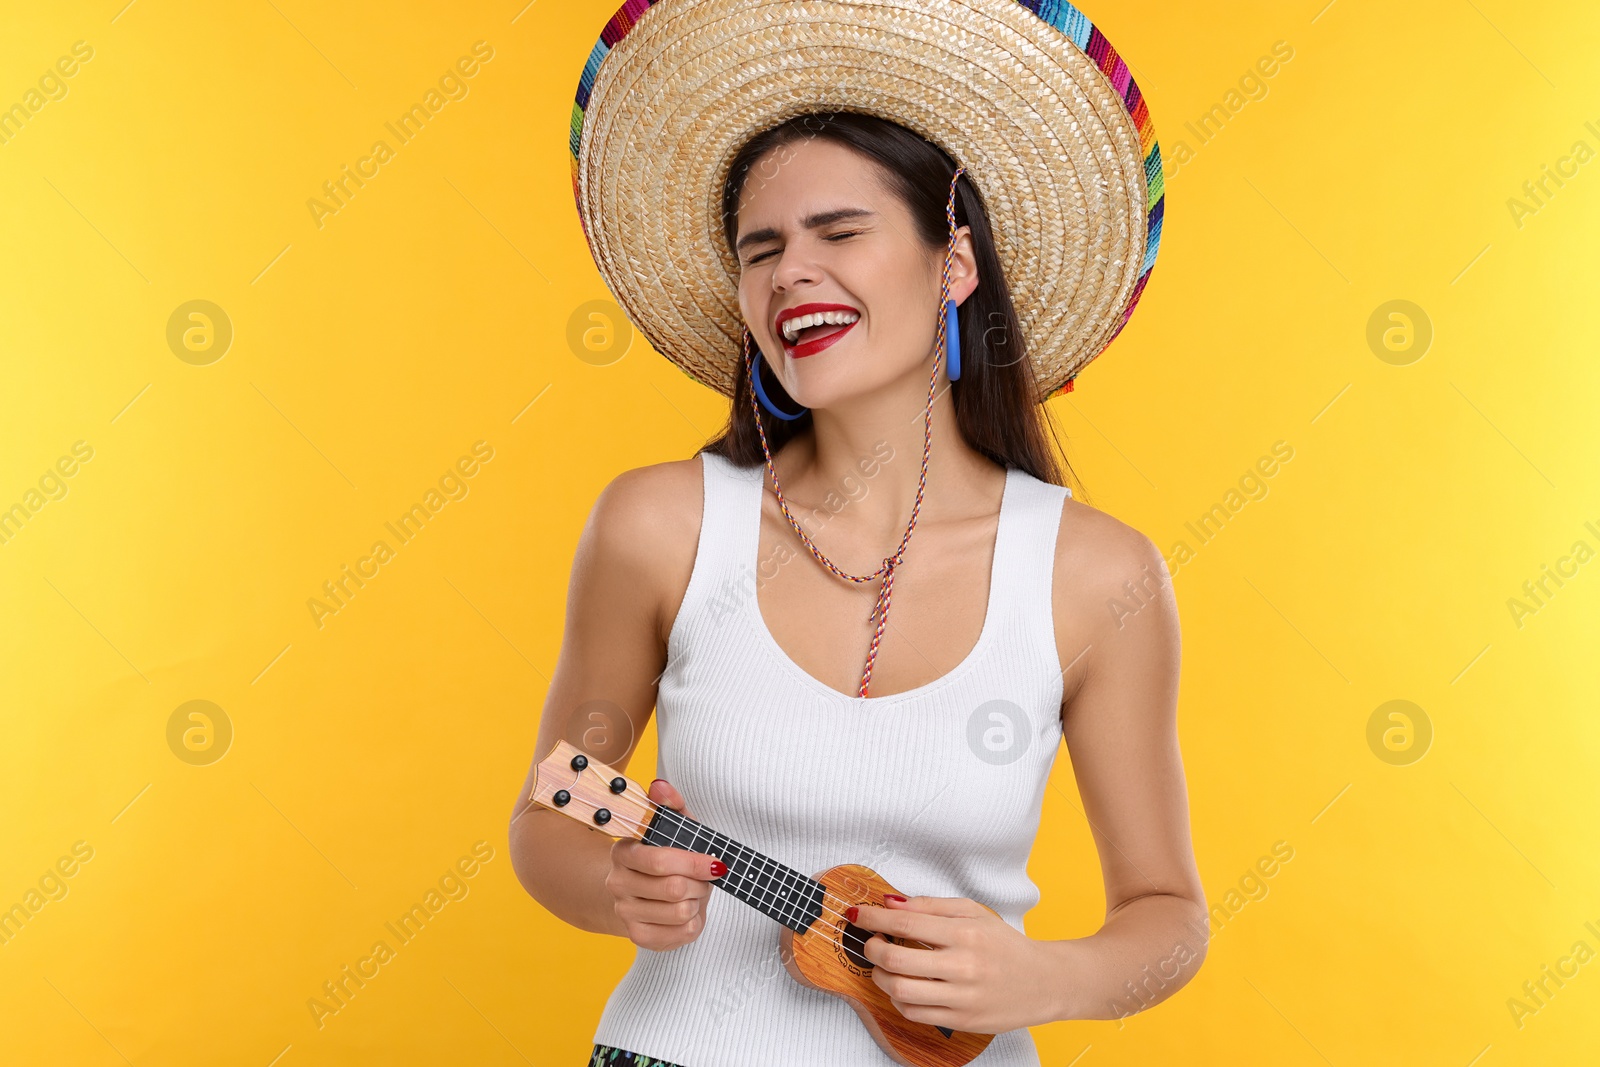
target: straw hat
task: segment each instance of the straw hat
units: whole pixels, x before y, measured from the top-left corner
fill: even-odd
[[[722,232],[721,198],[728,167],[740,147],[755,134],[807,111],[861,111],[902,124],[945,150],[980,192],[1044,400],[1070,390],[1075,375],[1119,334],[1143,292],[1158,248],[1164,204],[1161,159],[1146,104],[1125,63],[1084,15],[1062,0],[630,0],[612,16],[591,53],[578,87],[571,125],[572,179],[579,217],[601,276],[623,310],[654,347],[695,380],[731,397],[742,344],[738,260]]]

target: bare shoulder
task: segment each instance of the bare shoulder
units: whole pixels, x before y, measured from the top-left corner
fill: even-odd
[[[1148,536],[1113,516],[1069,497],[1065,500],[1055,549],[1052,597],[1058,653],[1065,672],[1064,706],[1069,706],[1086,679],[1097,670],[1131,669],[1141,656],[1148,659],[1167,655],[1176,634],[1176,610],[1171,581],[1162,552]],[[1112,642],[1109,637],[1132,633],[1133,640]]]
[[[658,530],[669,537],[674,527],[691,526],[698,530],[703,491],[702,459],[696,455],[686,459],[670,461],[629,469],[616,475],[599,494],[594,507],[594,522],[604,522],[624,533],[644,533]]]
[[[663,643],[689,580],[697,549],[704,495],[703,468],[699,454],[688,458],[643,466],[618,473],[603,489],[594,503],[584,537],[596,554],[596,564],[626,572],[636,584],[634,593],[649,601],[658,622],[659,636]]]
[[[1109,581],[1118,584],[1148,566],[1164,565],[1164,559],[1153,541],[1140,531],[1106,512],[1068,497],[1064,502],[1056,546],[1054,590],[1061,595],[1090,586],[1098,587]]]

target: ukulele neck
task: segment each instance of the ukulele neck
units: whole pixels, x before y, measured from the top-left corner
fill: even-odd
[[[825,889],[821,883],[801,873],[669,809],[658,806],[641,841],[648,845],[677,848],[709,854],[723,861],[729,870],[711,884],[803,935],[822,914]]]

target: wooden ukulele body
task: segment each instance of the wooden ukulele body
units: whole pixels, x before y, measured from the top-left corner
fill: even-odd
[[[860,954],[861,944],[874,933],[852,925],[841,915],[825,912],[808,933],[800,936],[786,926],[780,936],[780,955],[790,975],[802,984],[840,997],[849,1003],[871,1035],[892,1059],[906,1067],[963,1067],[983,1051],[996,1035],[950,1030],[906,1019],[872,978],[873,963]],[[813,876],[827,888],[832,909],[860,905],[882,906],[884,894],[899,892],[872,869],[859,864],[838,865]],[[891,938],[895,942],[923,948],[922,943]]]

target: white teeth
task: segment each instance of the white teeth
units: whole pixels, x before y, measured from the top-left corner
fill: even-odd
[[[785,340],[793,342],[801,330],[807,327],[824,323],[844,325],[859,320],[859,315],[852,311],[830,311],[793,317],[784,322],[782,329]]]

